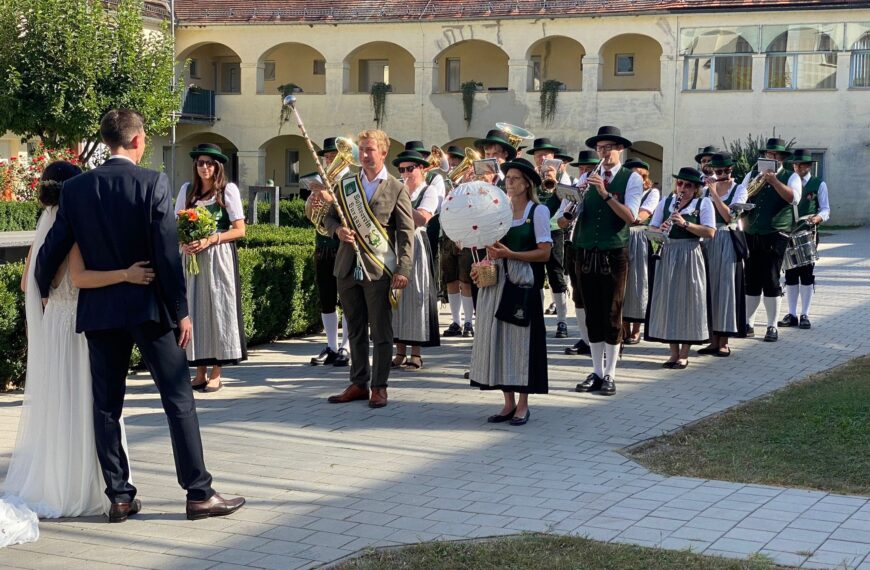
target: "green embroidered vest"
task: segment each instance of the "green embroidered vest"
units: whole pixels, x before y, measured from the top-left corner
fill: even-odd
[[[673,226],[667,235],[669,239],[673,240],[684,239],[691,239],[698,240],[700,238],[686,229],[680,226]],[[699,224],[700,214],[699,214],[701,199],[700,197],[696,202],[694,210],[690,213],[686,214],[681,215],[688,223]],[[670,216],[672,203],[675,196],[671,195],[666,199],[663,211],[665,215]]]
[[[578,219],[577,224],[578,229],[573,242],[575,248],[607,250],[625,248],[629,240],[629,226],[615,213],[594,188],[590,188],[587,192],[583,204],[583,210]],[[622,166],[608,186],[608,190],[619,203],[624,203],[627,184],[632,171]]]
[[[749,199],[749,203],[755,204],[755,208],[749,211],[747,216],[748,226],[745,233],[753,235],[766,235],[781,231],[790,232],[794,222],[794,211],[791,203],[783,199],[772,186],[766,184],[755,196]],[[793,172],[784,169],[775,177],[786,186]],[[754,171],[752,177],[758,175]]]
[[[799,217],[818,214],[819,210],[818,192],[822,182],[820,178],[811,176],[809,180],[803,188],[801,199],[798,205],[798,213]]]

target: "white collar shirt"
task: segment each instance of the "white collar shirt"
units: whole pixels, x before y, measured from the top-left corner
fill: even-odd
[[[370,202],[380,183],[388,179],[388,174],[385,164],[372,181],[369,181],[364,170],[361,173],[361,180],[368,201]]]

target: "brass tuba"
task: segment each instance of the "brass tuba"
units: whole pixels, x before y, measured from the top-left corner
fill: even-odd
[[[447,173],[447,177],[453,185],[458,185],[462,179],[473,166],[474,161],[483,159],[481,153],[474,149],[466,146],[465,151],[465,157],[459,164]]]
[[[505,133],[510,143],[515,149],[519,149],[520,144],[525,140],[534,139],[535,135],[526,129],[504,122],[497,122],[495,127]]]
[[[337,154],[325,171],[326,179],[322,183],[330,189],[337,183],[340,173],[349,166],[360,167],[359,152],[357,145],[350,138],[338,137],[335,142]],[[306,201],[305,208],[306,216],[314,225],[318,233],[325,236],[329,235],[322,223],[332,204],[319,200],[313,193]]]

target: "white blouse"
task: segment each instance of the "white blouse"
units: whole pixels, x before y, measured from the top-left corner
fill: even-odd
[[[533,220],[534,232],[536,239],[536,243],[552,243],[549,215],[549,210],[545,205],[541,204],[535,210]],[[521,218],[512,220],[511,227],[517,227],[523,225],[528,217],[534,202],[529,201]]]
[[[245,218],[239,188],[233,183],[228,183],[224,190],[224,198],[225,206],[230,222]],[[182,210],[186,209],[187,193],[190,183],[184,183],[181,188],[176,199],[175,206],[175,210],[176,214]],[[215,203],[217,197],[213,196],[207,200],[200,200],[196,202],[196,206],[209,206]]]
[[[680,210],[680,214],[684,215],[693,213],[698,206],[696,205],[700,199],[699,216],[699,224],[712,228],[716,228],[715,215],[714,207],[709,198],[693,198],[684,208]],[[667,200],[661,200],[658,205],[652,217],[650,225],[653,227],[660,227],[671,215],[670,210],[666,215],[664,210]]]

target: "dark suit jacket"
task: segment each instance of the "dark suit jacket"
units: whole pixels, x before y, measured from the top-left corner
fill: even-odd
[[[369,202],[370,207],[376,218],[387,231],[397,258],[397,265],[395,273],[408,277],[411,271],[415,228],[412,212],[412,206],[408,192],[404,184],[391,175],[386,180],[381,182]],[[351,277],[356,260],[352,246],[341,241],[336,257],[334,275],[337,279]],[[324,226],[332,236],[341,225],[335,204],[324,219]],[[363,253],[366,272],[375,280],[383,278],[384,274],[381,268],[368,260]]]
[[[179,251],[175,218],[167,175],[142,168],[123,158],[112,158],[97,168],[66,181],[63,186],[57,218],[36,258],[35,276],[43,298],[48,297],[51,281],[74,243],[78,243],[86,269],[99,271],[125,269],[137,261],[149,260],[156,273],[156,280],[147,286],[124,283],[96,289],[82,289],[79,294],[76,332],[125,328],[152,321],[173,327],[188,314],[185,283]]]

